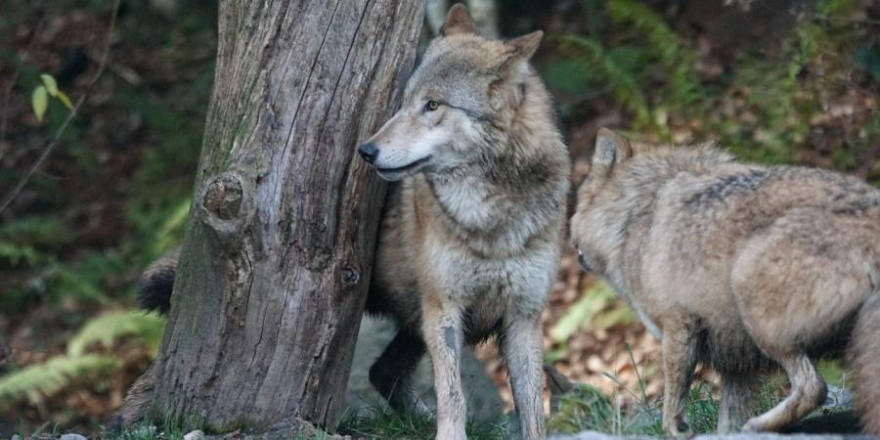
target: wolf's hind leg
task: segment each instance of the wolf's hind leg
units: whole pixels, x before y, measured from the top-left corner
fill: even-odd
[[[800,354],[776,359],[786,372],[791,384],[791,390],[789,396],[769,411],[748,421],[742,430],[751,432],[770,431],[776,431],[812,412],[816,408],[826,399],[827,389],[825,382],[816,370],[810,359],[806,355]]]
[[[683,438],[689,438],[693,436],[693,432],[687,420],[686,406],[689,388],[696,367],[697,357],[697,332],[696,323],[688,317],[679,316],[665,320],[662,324],[663,328],[662,351],[664,380],[663,427],[670,437]]]
[[[544,437],[545,433],[543,409],[543,395],[542,346],[542,335],[539,318],[525,317],[521,319],[515,318],[511,322],[506,323],[502,341],[502,351],[507,363],[516,409],[520,419],[523,440],[536,440]]]
[[[721,397],[717,430],[720,435],[734,432],[740,429],[750,417],[754,416],[753,400],[756,386],[756,382],[753,376],[744,374],[733,374],[727,373],[722,375],[721,384]]]
[[[428,413],[428,409],[416,393],[413,386],[413,375],[419,362],[426,350],[424,341],[410,329],[401,328],[379,358],[374,363],[370,369],[369,375],[371,383],[395,411],[405,412]]]

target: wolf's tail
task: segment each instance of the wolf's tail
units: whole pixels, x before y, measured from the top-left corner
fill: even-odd
[[[170,308],[170,303],[180,250],[175,249],[155,261],[146,268],[137,281],[137,300],[140,307],[146,310],[156,310],[165,315]],[[155,362],[138,378],[128,391],[122,405],[112,420],[107,426],[108,433],[119,434],[146,415],[153,398],[153,392],[156,379]]]
[[[162,314],[166,314],[170,308],[170,303],[176,271],[180,253],[180,249],[176,249],[157,260],[147,267],[138,280],[136,284],[138,292],[137,297],[138,303],[140,307],[146,310],[157,310]]]
[[[851,369],[853,373],[856,408],[859,412],[863,431],[871,435],[880,436],[880,295],[875,294],[864,303],[858,313],[849,352]]]

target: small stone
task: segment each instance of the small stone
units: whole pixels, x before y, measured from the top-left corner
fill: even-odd
[[[852,407],[853,403],[853,397],[850,391],[843,388],[832,386],[828,386],[828,390],[826,400],[822,405],[822,407],[836,409],[848,409]]]
[[[86,437],[79,434],[73,433],[68,433],[63,435],[62,435],[59,440],[88,440]]]
[[[204,440],[206,436],[205,435],[201,430],[194,430],[184,435],[183,440]]]

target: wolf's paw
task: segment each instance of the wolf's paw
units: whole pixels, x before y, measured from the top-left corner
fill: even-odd
[[[684,420],[678,420],[673,424],[671,424],[666,427],[666,431],[669,437],[681,440],[689,439],[695,436],[694,432],[688,423]]]
[[[400,412],[409,413],[420,415],[430,415],[432,412],[414,390],[408,390],[406,391],[399,391],[391,396],[389,403],[393,409]]]
[[[442,427],[438,429],[436,437],[437,440],[468,440],[465,432],[464,427],[458,428],[444,428]]]
[[[410,411],[416,414],[423,415],[428,415],[432,413],[432,412],[424,402],[419,398],[415,397],[413,401],[411,402],[410,407]]]
[[[741,432],[744,433],[758,433],[764,431],[763,426],[763,422],[756,417],[751,419],[742,427]]]

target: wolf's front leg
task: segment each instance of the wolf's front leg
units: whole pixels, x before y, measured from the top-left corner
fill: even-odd
[[[689,438],[693,436],[693,432],[687,420],[686,407],[688,391],[696,365],[697,335],[695,323],[691,319],[681,316],[665,320],[662,324],[663,337],[662,344],[662,356],[664,375],[663,429],[672,437],[681,438]]]
[[[460,362],[463,343],[463,333],[461,325],[461,311],[452,304],[444,303],[436,297],[426,296],[423,302],[423,331],[433,365],[435,387],[437,398],[437,439],[450,440],[466,440],[465,428],[467,412],[466,403],[462,388],[460,372]]]
[[[535,440],[545,437],[543,406],[542,336],[539,315],[537,316],[514,316],[505,318],[505,327],[502,339],[502,350],[507,363],[517,412],[519,416],[523,440]]]

